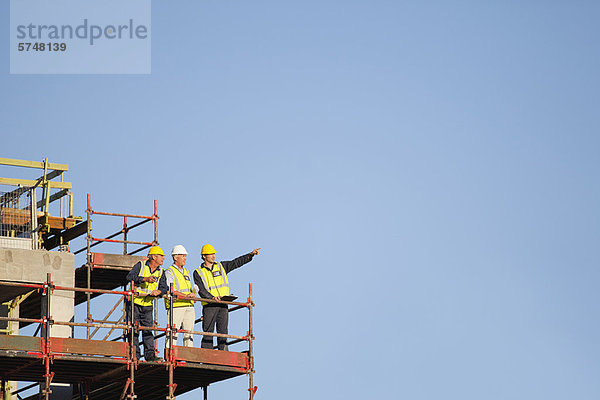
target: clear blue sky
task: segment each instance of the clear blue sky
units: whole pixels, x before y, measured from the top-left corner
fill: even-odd
[[[600,62],[598,46],[600,6],[592,1],[477,2],[359,1],[178,0],[152,2],[152,75],[9,75],[8,40],[0,41],[1,157],[69,163],[77,215],[84,215],[86,193],[91,192],[96,209],[151,213],[152,199],[159,199],[160,241],[167,249],[180,242],[191,252],[187,265],[196,268],[201,244],[211,242],[224,260],[262,246],[263,254],[230,276],[234,292],[245,295],[249,280],[255,283],[256,382],[258,399],[345,398],[484,400],[590,400],[600,398],[599,248],[600,234],[599,150]],[[246,398],[244,378],[211,386],[210,399]],[[2,2],[1,31],[8,32],[8,2]],[[177,398],[196,399],[197,393]]]

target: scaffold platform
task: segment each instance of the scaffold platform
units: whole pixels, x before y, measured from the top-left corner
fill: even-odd
[[[21,317],[0,317],[0,321],[39,324],[41,336],[0,335],[0,379],[4,382],[14,381],[39,382],[44,389],[55,383],[70,383],[74,389],[72,400],[111,399],[174,399],[178,395],[199,388],[204,388],[205,398],[208,386],[214,383],[246,374],[250,380],[250,400],[257,388],[252,385],[253,368],[252,343],[254,337],[252,333],[252,285],[250,284],[247,302],[221,302],[228,305],[229,312],[246,308],[249,312],[249,329],[245,336],[192,331],[177,329],[170,324],[165,327],[144,327],[127,323],[80,323],[69,321],[56,321],[47,310],[38,318],[32,319]],[[136,352],[131,340],[125,341],[97,340],[50,336],[51,326],[63,326],[126,329],[130,340],[134,333],[143,330],[162,332],[168,342],[175,344],[174,333],[185,333],[230,338],[229,344],[248,342],[248,350],[240,352],[178,346],[174,345],[165,350],[165,359],[161,361],[140,361],[135,357]],[[45,283],[31,283],[0,281],[4,296],[10,296],[26,289],[36,291],[41,304],[45,304],[48,311],[52,293],[56,291],[71,291],[85,293],[92,291],[132,298],[136,289],[132,284],[128,291],[116,291],[58,286],[53,284],[50,273]],[[49,392],[42,388],[40,395],[45,399],[49,399]],[[215,302],[214,300],[197,298],[197,301]],[[169,293],[169,301],[173,304],[173,294]]]
[[[198,388],[205,388],[213,383],[238,376],[247,374],[250,367],[248,353],[242,353],[174,346],[173,359],[162,362],[132,362],[128,357],[128,343],[93,340],[49,337],[47,344],[43,338],[5,335],[0,337],[0,376],[4,380],[26,381],[44,383],[46,374],[52,374],[52,383],[69,383],[74,385],[74,400],[86,399],[115,399],[124,398],[131,376],[130,368],[134,368],[135,393],[138,398],[152,400],[165,399],[169,394],[169,373],[172,365],[173,379],[176,383],[174,394],[179,395]],[[49,369],[46,371],[46,361],[49,361]]]

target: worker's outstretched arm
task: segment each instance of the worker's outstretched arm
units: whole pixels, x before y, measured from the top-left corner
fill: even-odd
[[[236,269],[251,261],[255,255],[258,255],[260,248],[257,248],[249,253],[236,258],[236,259],[229,261],[222,261],[221,263],[227,273]]]

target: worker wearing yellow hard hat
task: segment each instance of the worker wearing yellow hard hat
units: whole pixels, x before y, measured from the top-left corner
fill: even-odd
[[[205,244],[202,248],[201,252],[204,262],[195,270],[193,275],[195,284],[198,288],[199,296],[206,299],[213,299],[220,302],[224,296],[230,296],[228,277],[227,274],[251,261],[255,255],[258,255],[260,248],[255,249],[249,253],[236,258],[231,261],[216,262],[216,250],[211,244]],[[212,333],[216,327],[217,333],[224,334],[228,334],[228,308],[226,304],[202,302],[203,308],[203,322],[202,331]],[[203,336],[201,347],[212,349],[214,344],[212,336]],[[217,337],[217,348],[220,350],[227,350],[226,338]]]
[[[141,326],[153,326],[153,301],[156,297],[161,295],[158,285],[163,272],[160,267],[164,261],[165,255],[162,249],[158,246],[152,246],[148,253],[148,259],[144,262],[140,261],[134,265],[126,277],[126,283],[133,281],[136,288],[136,293],[134,297],[133,305],[127,302],[127,317],[128,323],[131,319],[131,307],[133,307],[133,321]],[[142,336],[144,351],[144,358],[148,361],[161,361],[162,359],[156,356],[154,345],[154,336],[152,331],[146,330],[142,330]],[[139,335],[135,334],[133,340],[136,350],[137,359],[141,359],[141,352],[139,346]]]
[[[165,255],[161,247],[157,246],[152,246],[148,253],[148,255],[160,255],[165,256]]]
[[[204,255],[212,254],[216,254],[216,250],[215,249],[212,245],[208,244],[204,244],[201,250],[201,254]]]

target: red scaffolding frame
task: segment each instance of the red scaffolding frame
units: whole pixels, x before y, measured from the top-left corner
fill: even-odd
[[[46,305],[44,314],[39,318],[24,318],[0,317],[0,321],[10,321],[36,323],[41,325],[41,337],[12,335],[0,336],[0,377],[2,381],[11,380],[40,381],[44,386],[41,390],[42,399],[48,400],[51,393],[50,386],[52,382],[78,384],[81,390],[79,395],[74,395],[73,399],[112,398],[118,393],[120,399],[136,399],[141,392],[144,399],[175,399],[176,390],[180,387],[180,394],[202,386],[206,400],[208,384],[241,375],[249,375],[249,400],[253,399],[257,389],[253,381],[254,368],[252,311],[254,306],[251,283],[246,302],[220,302],[228,305],[230,312],[246,308],[248,312],[248,330],[244,336],[177,329],[172,325],[172,306],[169,312],[169,322],[166,327],[143,327],[127,322],[122,324],[57,321],[52,318],[51,307],[51,297],[54,291],[67,291],[116,295],[132,299],[136,288],[132,283],[129,290],[108,290],[58,286],[53,283],[49,273],[46,282],[32,283],[23,283],[0,281],[0,287],[5,286],[33,289],[39,291]],[[55,325],[78,327],[91,327],[125,329],[131,337],[138,331],[147,330],[165,333],[171,344],[166,360],[159,362],[141,362],[137,359],[133,341],[117,342],[83,339],[52,337],[50,327]],[[248,351],[238,352],[185,347],[173,345],[174,333],[186,333],[232,339],[231,344],[246,341],[248,345]],[[210,299],[195,298],[194,301],[217,302]],[[172,305],[174,298],[171,290],[168,296]]]
[[[118,290],[134,263],[144,258],[133,255],[158,243],[158,218],[157,201],[154,199],[154,212],[151,216],[97,211],[91,207],[91,196],[87,194],[87,224],[86,247],[73,253],[86,252],[86,264],[75,270],[75,287],[55,286],[49,273],[46,282],[22,283],[0,281],[0,286],[36,290],[41,294],[36,301],[46,306],[40,318],[22,318],[0,317],[0,321],[18,321],[21,325],[36,323],[43,334],[38,337],[18,336],[0,336],[0,377],[1,381],[16,380],[41,382],[45,385],[40,394],[49,400],[51,382],[79,384],[80,394],[72,396],[74,400],[88,400],[92,398],[106,398],[135,399],[139,396],[145,399],[175,399],[175,394],[203,387],[206,400],[208,384],[244,374],[249,378],[249,399],[253,400],[257,389],[254,383],[252,283],[246,302],[220,302],[228,305],[229,313],[241,309],[248,309],[248,330],[244,336],[181,330],[173,327],[171,309],[168,314],[167,327],[158,327],[155,303],[153,327],[143,327],[127,322],[124,306],[122,318],[117,321],[107,320],[125,297],[132,301],[135,288],[132,281],[128,289]],[[139,362],[131,336],[142,330],[151,330],[165,336],[171,345],[163,363]],[[173,345],[173,335],[178,332],[228,338],[228,345],[243,342],[248,342],[248,351],[236,352],[184,347]],[[74,305],[87,302],[85,322],[54,321],[50,309],[50,299],[54,290],[74,292]],[[91,232],[93,215],[124,218],[122,229],[104,238],[94,237]],[[91,299],[102,294],[119,295],[119,300],[104,319],[96,320],[92,317]],[[50,328],[54,325],[86,327],[86,339],[50,337]],[[149,222],[153,223],[154,236],[151,242],[133,241],[127,236],[131,230]],[[123,243],[123,255],[92,253],[91,248],[103,243]],[[103,340],[91,340],[95,333],[103,327],[111,330]],[[123,330],[123,335],[112,340],[107,340],[115,329]],[[212,302],[216,300],[196,298],[195,301]],[[141,246],[131,252],[127,245]],[[173,306],[172,288],[168,296]],[[129,225],[132,219],[142,220]],[[123,239],[114,239],[122,233]]]

